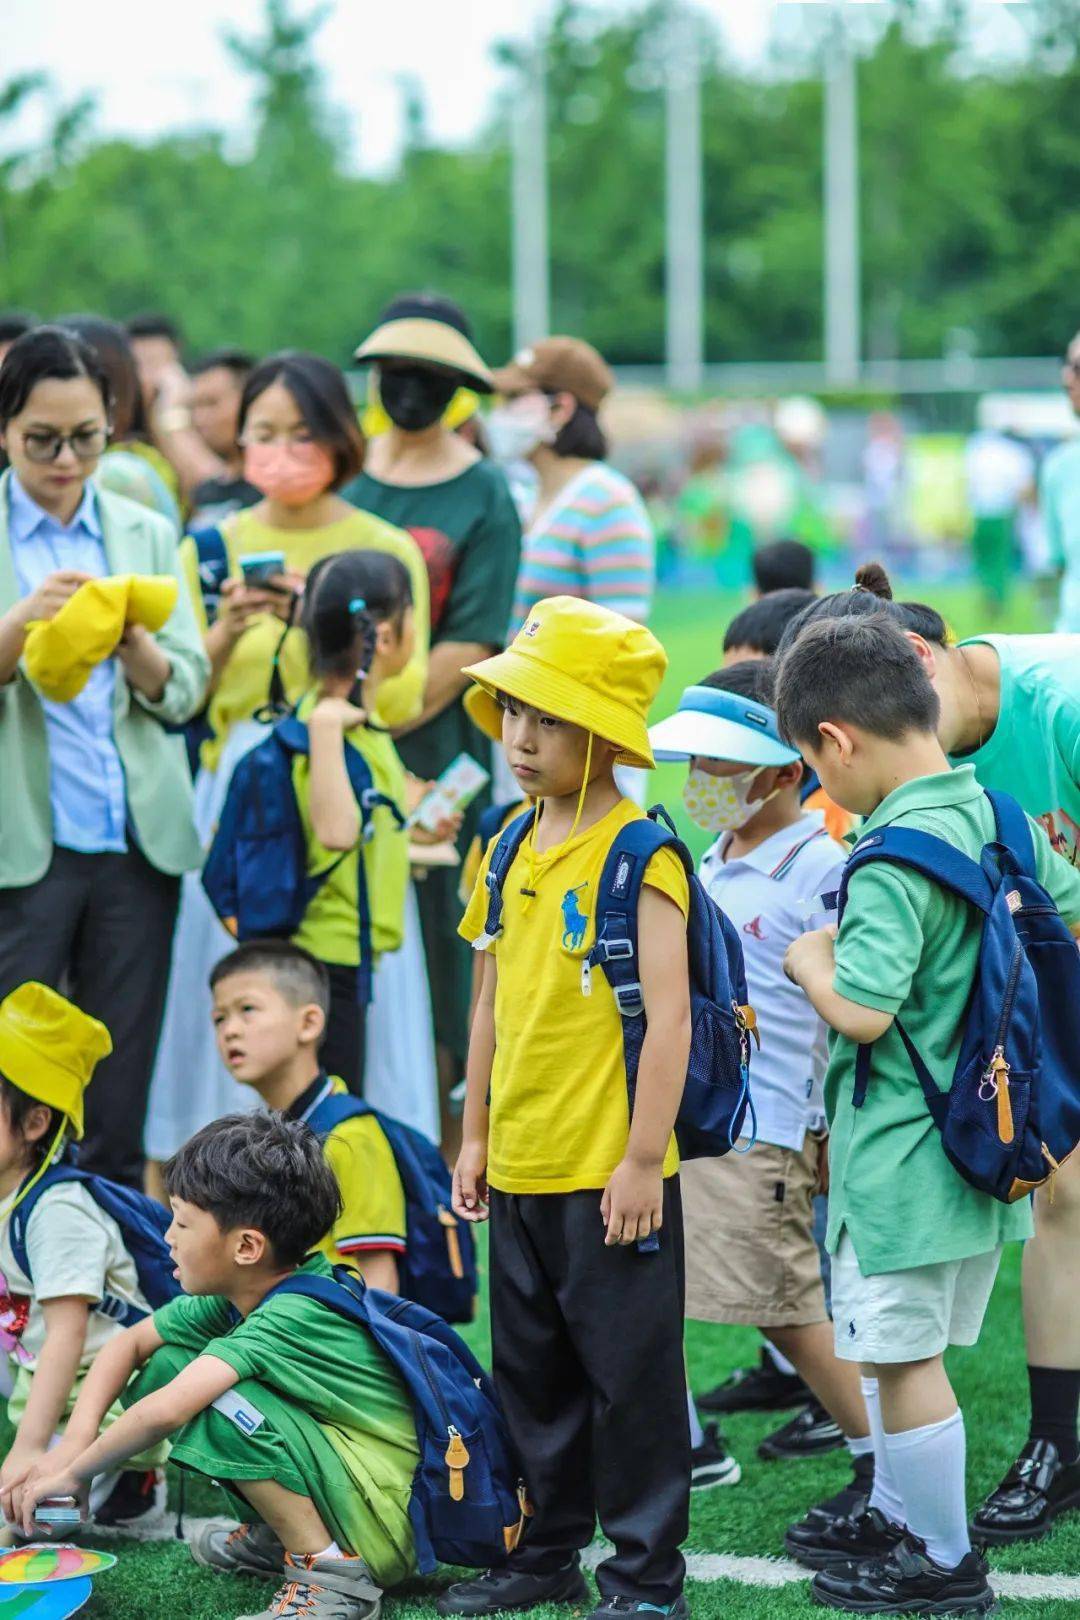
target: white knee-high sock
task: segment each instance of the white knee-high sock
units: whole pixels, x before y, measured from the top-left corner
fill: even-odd
[[[690,1432],[691,1448],[696,1449],[705,1443],[705,1434],[696,1409],[693,1395],[688,1384],[687,1389],[687,1403]]]
[[[878,1379],[862,1377],[861,1386],[869,1420],[874,1456],[874,1483],[868,1506],[876,1509],[891,1521],[903,1525],[905,1521],[904,1505],[897,1487],[886,1450],[885,1437],[881,1412]]]
[[[966,1436],[961,1411],[940,1422],[895,1434],[885,1433],[885,1448],[909,1529],[925,1542],[931,1559],[948,1569],[957,1566],[970,1550],[965,1493]]]

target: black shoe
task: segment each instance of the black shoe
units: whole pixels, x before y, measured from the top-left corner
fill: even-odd
[[[768,1351],[762,1348],[758,1367],[739,1369],[720,1385],[695,1400],[701,1410],[712,1413],[763,1410],[783,1410],[799,1404],[808,1398],[809,1390],[800,1377],[783,1373],[777,1368]]]
[[[658,1605],[650,1601],[638,1600],[618,1596],[602,1599],[600,1605],[592,1611],[589,1620],[630,1620],[631,1616],[660,1614],[668,1616],[670,1620],[689,1620],[690,1610],[685,1595],[681,1595],[670,1604]]]
[[[1080,1507],[1080,1461],[1070,1464],[1063,1463],[1056,1445],[1044,1439],[1028,1441],[1017,1461],[976,1513],[972,1526],[972,1537],[982,1544],[996,1545],[1039,1538],[1047,1533],[1058,1516],[1069,1509]]]
[[[94,1527],[104,1529],[119,1529],[133,1526],[148,1527],[164,1518],[166,1503],[166,1484],[163,1469],[127,1470],[121,1472],[115,1486],[103,1504],[93,1515]]]
[[[762,1440],[758,1447],[758,1456],[765,1460],[789,1460],[817,1456],[842,1448],[845,1444],[842,1432],[829,1413],[816,1401],[812,1401],[793,1418]]]
[[[488,1571],[470,1580],[454,1584],[441,1594],[436,1603],[437,1612],[443,1616],[484,1616],[512,1610],[522,1611],[547,1603],[579,1603],[589,1600],[589,1590],[575,1557],[569,1564],[553,1572],[539,1574],[505,1567]]]
[[[811,1584],[812,1600],[825,1606],[861,1613],[914,1613],[932,1615],[987,1614],[995,1605],[995,1596],[987,1580],[986,1560],[972,1550],[953,1570],[938,1565],[928,1556],[922,1543],[911,1538],[901,1541],[886,1558],[855,1564],[848,1563],[817,1572]]]
[[[741,1468],[738,1462],[729,1452],[725,1438],[716,1424],[706,1424],[704,1428],[705,1439],[701,1445],[692,1449],[691,1490],[700,1490],[716,1486],[737,1484],[741,1478]]]
[[[867,1511],[874,1480],[874,1462],[872,1454],[853,1459],[852,1477],[842,1489],[811,1507],[801,1520],[790,1526],[786,1536],[790,1538],[789,1552],[794,1545],[816,1546],[818,1537],[841,1519],[855,1519]]]
[[[814,1511],[803,1520],[791,1526],[785,1537],[785,1548],[790,1555],[806,1567],[820,1570],[833,1569],[839,1566],[886,1558],[906,1537],[906,1529],[888,1520],[876,1509],[868,1509],[846,1517],[837,1516],[826,1523],[813,1521]]]

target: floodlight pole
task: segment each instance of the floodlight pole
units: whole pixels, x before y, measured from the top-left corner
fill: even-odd
[[[550,334],[549,212],[548,207],[546,77],[543,41],[529,46],[523,62],[523,82],[511,116],[512,162],[512,277],[513,321],[515,350]]]
[[[833,7],[824,71],[824,338],[826,379],[832,387],[848,387],[858,382],[861,349],[859,209],[858,204],[858,145],[856,67],[841,4]]]
[[[672,0],[669,10],[665,71],[666,83],[665,308],[667,384],[675,392],[698,392],[703,385],[704,333],[703,164],[702,152],[700,67],[698,57],[700,37],[694,21],[679,0]]]

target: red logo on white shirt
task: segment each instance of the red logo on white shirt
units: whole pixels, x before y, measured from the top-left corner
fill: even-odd
[[[760,914],[743,925],[743,932],[759,940],[765,940],[767,936],[764,931]]]

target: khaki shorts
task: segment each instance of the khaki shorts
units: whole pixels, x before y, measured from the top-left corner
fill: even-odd
[[[818,1143],[808,1136],[801,1151],[759,1142],[744,1155],[730,1152],[722,1158],[691,1161],[681,1166],[687,1278],[686,1316],[696,1320],[773,1328],[807,1326],[828,1320],[818,1251],[813,1236],[813,1198],[817,1184]]]
[[[949,1346],[970,1346],[977,1343],[1003,1252],[1001,1247],[963,1259],[865,1276],[861,1271],[849,1233],[844,1230],[832,1263],[832,1293],[836,1355],[839,1359],[874,1364],[904,1363],[928,1359],[942,1353]]]

